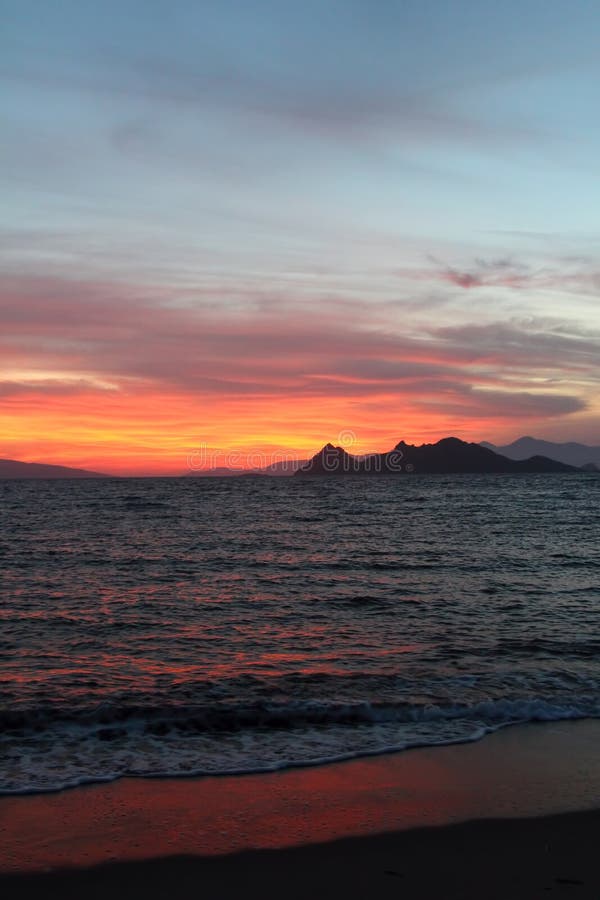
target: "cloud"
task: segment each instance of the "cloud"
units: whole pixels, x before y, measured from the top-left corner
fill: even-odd
[[[553,321],[517,320],[487,324],[438,327],[410,335],[391,317],[385,302],[381,308],[328,303],[321,298],[302,304],[287,301],[227,310],[212,302],[209,295],[179,303],[161,297],[160,289],[140,286],[24,278],[13,278],[0,298],[0,353],[13,371],[63,372],[61,379],[40,381],[37,387],[47,393],[102,389],[107,384],[129,391],[176,390],[188,395],[237,396],[362,397],[388,395],[411,397],[460,397],[460,408],[480,409],[484,404],[499,413],[509,412],[511,400],[533,414],[537,403],[541,412],[560,414],[582,408],[566,386],[576,377],[596,378],[600,338],[591,334],[564,334]],[[555,407],[540,386],[551,378],[559,387]],[[16,391],[25,389],[32,379],[14,377],[8,381]],[[478,395],[472,393],[473,388],[486,388]]]
[[[577,294],[597,294],[600,289],[600,266],[596,259],[583,256],[565,256],[561,258],[562,268],[547,264],[535,268],[511,258],[501,258],[488,260],[480,258],[475,259],[472,266],[465,268],[458,268],[444,264],[433,256],[428,256],[429,260],[437,267],[437,276],[440,280],[467,290],[475,288],[503,288],[534,291],[553,290]]]
[[[43,378],[35,375],[24,377],[19,380],[0,380],[0,398],[15,397],[30,395],[56,397],[83,396],[95,392],[114,391],[118,389],[115,385],[93,378]]]
[[[513,320],[509,322],[497,322],[484,325],[475,324],[441,327],[434,332],[443,341],[447,355],[467,363],[509,368],[521,372],[529,372],[536,375],[562,372],[565,377],[576,372],[585,374],[589,379],[600,380],[600,371],[597,366],[600,350],[600,334],[595,334],[584,327],[579,332],[575,325],[571,325],[567,335],[561,329],[560,322],[554,328],[551,320],[540,320],[532,318],[526,320]]]
[[[468,388],[465,390],[453,389],[454,398],[447,393],[439,398],[421,400],[420,405],[427,411],[447,414],[451,413],[472,418],[504,418],[509,420],[553,418],[584,411],[588,408],[587,402],[579,397],[567,394],[556,394],[541,392],[485,390]]]
[[[198,32],[195,46],[177,54],[139,44],[108,50],[97,45],[85,60],[72,52],[58,63],[54,55],[38,53],[35,58],[17,54],[3,65],[4,78],[45,94],[81,95],[111,100],[117,108],[128,111],[125,120],[118,113],[107,137],[120,152],[142,152],[146,143],[153,145],[171,141],[185,157],[185,141],[178,142],[171,125],[177,120],[180,139],[191,132],[181,124],[202,116],[204,140],[198,141],[195,152],[202,152],[209,136],[227,120],[273,132],[290,132],[296,137],[331,140],[340,143],[372,144],[393,134],[395,142],[405,145],[447,143],[491,147],[513,143],[530,143],[541,137],[531,124],[486,119],[461,111],[457,98],[461,91],[426,83],[432,72],[422,71],[418,84],[396,63],[396,46],[389,45],[390,62],[380,70],[381,58],[359,40],[352,54],[352,63],[340,67],[334,64],[340,21],[333,22],[329,38],[333,46],[321,47],[322,29],[315,29],[309,48],[302,48],[296,39],[289,40],[288,26],[263,58],[260,54],[240,55],[238,46],[218,47],[219,33],[212,42],[206,27]],[[342,58],[349,52],[342,39],[337,47]],[[311,65],[307,67],[305,53],[311,53]]]

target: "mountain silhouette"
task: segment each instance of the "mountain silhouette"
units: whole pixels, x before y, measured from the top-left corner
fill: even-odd
[[[305,465],[298,469],[296,476],[338,476],[408,474],[415,472],[426,474],[495,473],[545,473],[578,471],[575,467],[538,455],[525,460],[511,460],[479,444],[466,442],[454,437],[447,437],[434,444],[410,445],[401,440],[390,452],[359,457],[350,455],[344,448],[327,444]]]
[[[30,479],[105,478],[110,476],[93,471],[57,465],[38,463],[29,463],[8,459],[0,459],[0,479]]]
[[[588,446],[577,442],[556,443],[527,436],[523,436],[510,444],[503,446],[497,446],[488,442],[481,442],[481,446],[485,447],[514,460],[523,460],[535,455],[542,455],[550,459],[565,463],[573,466],[582,467],[593,464],[600,469],[600,446]]]

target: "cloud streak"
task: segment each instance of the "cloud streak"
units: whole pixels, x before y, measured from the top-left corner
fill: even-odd
[[[579,294],[596,295],[600,289],[600,266],[593,260],[587,260],[581,257],[563,259],[562,269],[547,265],[536,268],[509,258],[491,259],[476,259],[471,267],[461,269],[450,266],[446,266],[434,257],[430,257],[431,262],[437,267],[437,277],[444,282],[466,290],[477,288],[506,288],[514,290],[551,290]]]
[[[239,310],[222,309],[203,297],[177,304],[168,299],[161,302],[159,290],[125,285],[22,278],[13,280],[0,298],[1,344],[5,360],[25,365],[26,360],[46,371],[49,366],[78,374],[82,368],[99,376],[167,383],[186,389],[239,390],[242,385],[282,392],[298,389],[319,392],[318,384],[326,381],[328,389],[376,391],[425,379],[503,382],[508,372],[533,377],[555,371],[591,373],[600,351],[600,337],[587,332],[566,334],[555,330],[557,323],[532,319],[431,328],[425,333],[409,335],[384,304],[370,304],[366,315],[346,319],[344,306],[318,298],[299,305],[281,298],[278,303]]]

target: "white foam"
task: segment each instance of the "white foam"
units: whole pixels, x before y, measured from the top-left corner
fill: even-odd
[[[401,721],[386,720],[381,711],[362,703],[365,720],[351,725],[335,723],[274,729],[250,728],[232,732],[205,732],[185,733],[175,730],[159,735],[147,734],[137,719],[110,741],[98,739],[98,730],[75,725],[50,728],[29,738],[8,737],[5,771],[0,788],[4,794],[52,791],[95,782],[107,782],[124,776],[165,777],[232,775],[273,771],[291,767],[321,765],[353,758],[401,751],[409,748],[471,742],[507,725],[535,721],[548,721],[600,716],[600,701],[586,698],[585,702],[568,705],[533,699],[489,701],[480,702],[469,708],[464,705],[403,709]]]

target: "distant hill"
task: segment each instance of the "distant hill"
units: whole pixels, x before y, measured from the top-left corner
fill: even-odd
[[[193,469],[185,474],[189,476],[194,477],[234,477],[246,474],[250,470],[245,470],[241,468],[235,468],[223,466],[216,467],[201,469]]]
[[[540,455],[574,466],[581,467],[593,464],[600,469],[600,446],[589,446],[574,442],[556,443],[527,436],[524,436],[505,446],[497,446],[488,442],[481,442],[481,446],[485,447],[514,460],[523,460],[535,455]]]
[[[250,475],[262,475],[272,477],[289,477],[295,474],[298,468],[307,464],[308,460],[288,460],[284,461],[280,461],[264,467],[249,469],[226,467],[216,467],[205,469],[194,469],[186,474],[195,477],[246,477]]]
[[[417,446],[407,444],[403,441],[399,442],[394,449],[386,453],[360,457],[352,456],[342,448],[327,444],[305,465],[296,472],[296,476],[336,476],[398,474],[416,472],[426,474],[493,473],[545,473],[578,471],[574,467],[539,455],[520,461],[511,460],[479,444],[465,442],[450,436],[433,444]]]
[[[297,470],[308,463],[308,460],[286,460],[277,462],[265,467],[255,470],[256,472],[274,477],[288,477],[294,475]]]
[[[0,479],[58,479],[105,478],[110,476],[97,472],[63,466],[38,463],[29,463],[7,459],[0,459]]]

